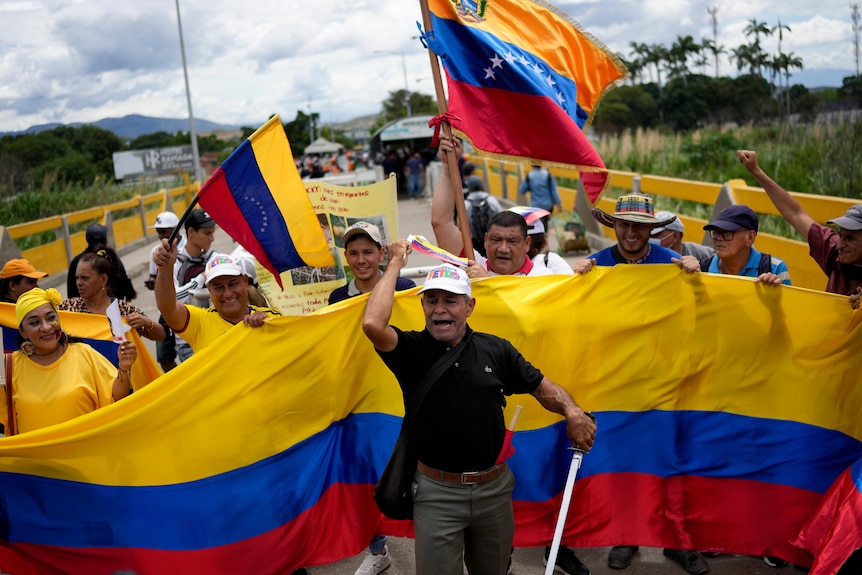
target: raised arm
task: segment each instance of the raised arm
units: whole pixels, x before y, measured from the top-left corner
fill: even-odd
[[[169,247],[167,239],[163,239],[161,245],[157,249],[153,259],[157,267],[157,275],[155,285],[155,295],[157,306],[167,325],[176,331],[184,329],[187,323],[189,313],[183,304],[177,301],[173,275],[174,265],[177,258],[177,245],[178,239]]]
[[[457,138],[450,138],[441,132],[439,150],[442,165],[441,173],[436,185],[432,200],[431,221],[438,246],[456,255],[460,254],[464,248],[464,244],[460,230],[453,220],[453,215],[455,207],[455,193],[452,187],[450,170],[446,155],[452,153],[460,156],[462,148]],[[472,258],[473,254],[466,255]]]
[[[362,326],[365,334],[378,350],[386,352],[394,349],[398,342],[397,332],[388,324],[391,317],[396,282],[401,270],[407,263],[407,256],[413,251],[405,239],[401,239],[389,246],[389,254],[390,260],[383,275],[372,290],[367,301]]]
[[[798,201],[794,199],[791,195],[774,181],[759,167],[756,152],[748,150],[738,150],[737,154],[740,161],[749,172],[753,175],[780,213],[803,237],[807,241],[809,230],[811,226],[815,221],[807,212]]]
[[[536,390],[532,393],[543,407],[549,411],[563,415],[566,420],[567,435],[575,447],[588,451],[593,447],[596,430],[596,424],[577,404],[568,391],[545,377]]]

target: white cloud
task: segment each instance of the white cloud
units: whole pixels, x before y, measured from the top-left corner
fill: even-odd
[[[422,20],[418,1],[320,0],[309,2],[258,0],[250,4],[231,0],[180,0],[194,111],[197,117],[230,124],[260,124],[273,112],[289,120],[310,106],[326,121],[337,121],[378,111],[388,92],[405,88],[401,54],[405,56],[409,89],[433,94],[428,57],[416,37],[415,21]],[[113,0],[5,0],[0,1],[0,131],[12,131],[51,121],[72,122],[135,114],[183,118],[187,112],[174,1],[128,2]],[[742,31],[752,18],[775,26],[779,18],[792,28],[781,49],[802,56],[806,68],[854,68],[849,6],[843,1],[783,0],[779,5],[770,0],[717,0],[705,3],[693,0],[569,0],[556,3],[612,50],[629,57],[630,42],[669,45],[679,36],[692,35],[696,41],[713,35],[707,6],[718,7],[719,43],[731,48],[747,41]],[[393,52],[397,55],[379,55],[375,51]],[[731,70],[725,61],[721,71]],[[774,51],[775,40],[766,45]]]

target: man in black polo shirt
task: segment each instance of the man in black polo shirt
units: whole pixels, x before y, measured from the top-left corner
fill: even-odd
[[[502,447],[505,430],[503,415],[504,394],[530,393],[547,409],[565,416],[567,435],[573,443],[588,451],[594,443],[595,425],[566,390],[547,379],[506,340],[488,334],[473,332],[466,323],[476,304],[465,270],[443,265],[429,272],[421,292],[425,323],[424,331],[403,331],[389,324],[396,281],[411,249],[404,239],[390,246],[390,264],[369,296],[362,328],[394,375],[408,399],[431,366],[463,341],[465,345],[455,351],[461,354],[433,385],[412,420],[408,433],[420,459],[414,490],[414,511],[416,575],[462,575],[462,556],[471,575],[503,575],[507,568],[514,532],[512,500],[513,478],[506,464],[495,465]]]

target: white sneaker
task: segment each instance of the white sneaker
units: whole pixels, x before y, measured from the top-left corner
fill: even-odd
[[[388,550],[388,546],[384,546],[384,554],[380,555],[376,555],[368,551],[362,563],[355,573],[355,575],[377,575],[389,567],[391,563],[391,558]]]

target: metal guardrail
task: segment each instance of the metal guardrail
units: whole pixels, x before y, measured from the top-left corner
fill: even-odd
[[[749,186],[742,179],[735,179],[722,184],[610,170],[611,186],[626,192],[647,194],[691,201],[712,206],[711,220],[723,209],[734,204],[746,204],[759,214],[780,215],[763,189]],[[807,243],[766,233],[759,233],[755,243],[757,249],[783,259],[787,263],[793,285],[822,291],[826,284],[826,277],[820,268],[809,255]],[[470,156],[469,160],[477,166],[477,175],[484,179],[486,188],[492,195],[521,204],[528,204],[526,197],[518,197],[518,186],[524,175],[523,164],[489,160],[480,156]],[[551,173],[559,179],[566,178],[576,181],[576,188],[558,187],[564,207],[573,206],[583,221],[587,232],[615,240],[613,230],[597,223],[593,218],[577,171],[552,168]],[[823,223],[842,214],[859,200],[809,194],[789,192],[816,221]],[[687,231],[686,241],[696,241],[705,245],[712,245],[709,236],[701,229],[708,221],[684,214],[678,214]],[[615,198],[601,197],[595,205],[608,213],[615,208]]]
[[[0,226],[0,257],[3,261],[22,257],[29,260],[39,270],[51,275],[41,283],[46,286],[55,286],[63,282],[71,260],[86,248],[85,225],[77,225],[98,222],[108,227],[108,243],[122,254],[152,240],[153,231],[146,228],[154,223],[157,214],[167,210],[182,213],[198,190],[199,183],[190,184],[187,180],[186,185],[141,196],[102,206],[6,227]],[[54,232],[55,239],[32,248],[20,250],[14,241],[45,232]],[[116,216],[131,211],[131,215]],[[72,227],[81,229],[72,233]]]

